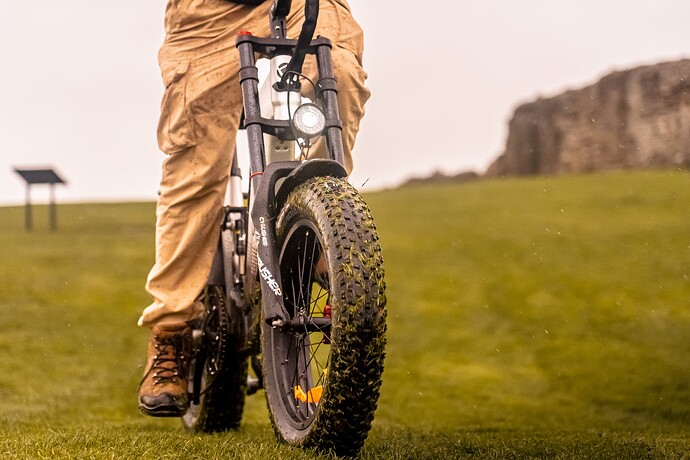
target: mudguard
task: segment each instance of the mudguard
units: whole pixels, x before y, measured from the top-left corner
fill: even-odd
[[[279,251],[275,226],[278,213],[291,191],[298,186],[311,178],[321,176],[348,177],[344,167],[334,160],[324,159],[313,159],[305,162],[293,161],[272,163],[268,165],[262,173],[253,205],[251,215],[255,230],[258,234],[258,245],[257,250],[263,302],[266,321],[275,326],[281,326],[289,316],[283,306],[282,282],[280,278]],[[283,179],[279,186],[276,184]]]

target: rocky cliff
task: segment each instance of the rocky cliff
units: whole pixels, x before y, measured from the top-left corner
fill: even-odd
[[[585,172],[601,170],[661,167],[690,167],[690,59],[686,59],[611,73],[593,85],[522,105],[516,109],[509,126],[509,132],[504,153],[489,168],[486,174],[490,176]]]

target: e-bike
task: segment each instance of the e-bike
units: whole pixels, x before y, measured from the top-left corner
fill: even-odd
[[[354,455],[360,450],[370,430],[380,391],[385,350],[386,306],[383,260],[375,224],[367,204],[348,182],[343,163],[342,129],[338,114],[336,81],[331,64],[331,43],[326,37],[313,38],[319,7],[319,0],[305,0],[305,21],[297,40],[286,38],[286,21],[291,5],[291,0],[273,0],[270,16],[271,37],[257,37],[245,32],[236,37],[240,60],[239,76],[244,106],[242,124],[247,136],[250,169],[248,191],[244,191],[236,154],[231,170],[217,255],[203,297],[206,315],[194,326],[194,350],[189,378],[190,407],[183,417],[184,425],[194,431],[213,432],[236,428],[242,416],[245,396],[264,388],[272,424],[278,439],[293,445],[333,451],[340,455]],[[325,138],[329,159],[305,159],[303,154],[320,135]],[[313,81],[301,73],[306,55],[314,55],[319,76]],[[259,89],[257,55],[269,61],[268,81]],[[313,101],[301,96],[306,83],[313,92]]]

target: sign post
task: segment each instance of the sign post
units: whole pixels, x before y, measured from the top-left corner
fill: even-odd
[[[25,180],[26,184],[25,224],[25,228],[27,232],[33,229],[32,207],[31,200],[31,186],[35,184],[48,184],[50,188],[49,221],[49,228],[52,232],[57,230],[57,212],[55,198],[55,184],[67,184],[53,169],[20,169],[16,168],[13,170]]]

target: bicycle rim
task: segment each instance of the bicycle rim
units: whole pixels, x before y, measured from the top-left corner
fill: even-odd
[[[306,219],[301,219],[295,223],[288,233],[281,254],[281,269],[286,309],[289,313],[291,322],[304,324],[287,329],[271,329],[272,340],[274,352],[273,361],[280,364],[275,367],[277,388],[281,398],[281,402],[290,423],[296,429],[304,429],[309,426],[318,412],[320,400],[328,378],[328,368],[330,357],[330,326],[332,314],[329,303],[329,287],[327,270],[321,272],[317,269],[323,253],[323,244],[313,223]]]

